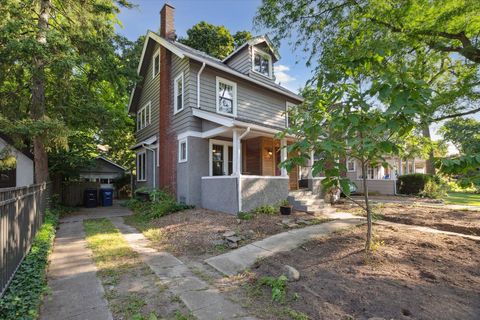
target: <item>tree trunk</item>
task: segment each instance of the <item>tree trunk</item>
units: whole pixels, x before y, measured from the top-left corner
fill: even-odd
[[[435,175],[434,158],[434,153],[433,149],[430,149],[428,158],[426,161],[426,173],[428,174]],[[422,128],[422,132],[424,137],[429,139],[430,140],[431,138],[430,129],[428,124],[424,124]]]
[[[367,213],[367,235],[366,239],[365,250],[367,253],[370,252],[371,248],[372,240],[372,213],[369,201],[368,191],[367,178],[366,161],[362,160],[361,165],[362,163],[361,173],[362,171],[363,190],[364,196],[365,206]]]
[[[43,52],[38,52],[33,59],[34,67],[32,75],[32,93],[30,113],[32,120],[36,121],[43,120],[46,112],[45,101],[45,60]],[[34,135],[33,140],[34,159],[35,171],[35,182],[38,183],[47,182],[49,174],[48,169],[48,157],[45,146],[45,133]],[[37,27],[38,27],[36,41],[41,47],[46,45],[47,41],[47,32],[49,27],[48,23],[50,16],[51,4],[51,0],[40,0],[40,12]]]

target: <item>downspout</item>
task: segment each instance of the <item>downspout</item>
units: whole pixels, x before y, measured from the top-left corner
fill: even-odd
[[[153,189],[157,188],[156,187],[156,176],[155,163],[156,153],[154,149],[148,147],[144,144],[142,144],[142,147],[152,152],[153,158],[154,161],[152,162],[153,174]]]
[[[204,61],[198,73],[197,74],[197,108],[200,109],[200,78],[201,74],[203,71],[205,67],[205,63]]]
[[[241,174],[239,170],[236,169],[240,169],[240,165],[241,157],[239,157],[237,165],[239,168],[234,168],[237,170],[237,180],[238,200],[238,211],[241,212],[242,210],[242,197],[241,186],[242,188],[241,181]],[[240,156],[241,154],[241,140],[250,132],[251,128],[252,127],[247,127],[247,128],[238,138],[238,142],[237,144],[240,151]]]

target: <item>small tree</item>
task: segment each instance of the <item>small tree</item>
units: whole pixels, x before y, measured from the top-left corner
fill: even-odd
[[[393,83],[370,84],[369,90],[361,90],[367,85],[361,85],[361,81],[325,86],[320,83],[317,88],[309,88],[303,91],[307,102],[291,111],[292,125],[283,133],[296,136],[297,141],[288,146],[288,153],[297,155],[282,163],[289,170],[295,165],[303,164],[310,156],[312,152],[322,156],[313,163],[313,174],[324,173],[323,187],[327,189],[335,187],[341,189],[348,198],[350,194],[349,181],[345,176],[346,168],[345,159],[356,159],[360,165],[364,197],[364,203],[351,199],[366,212],[367,220],[366,252],[370,252],[372,245],[372,209],[369,203],[367,177],[368,166],[386,165],[385,156],[399,154],[402,147],[402,139],[410,134],[414,127],[414,118],[409,113],[423,97],[419,92],[410,89],[407,81],[401,82],[391,79]],[[378,92],[386,91],[388,86],[389,95],[385,95]],[[377,106],[378,102],[383,102],[382,106]]]

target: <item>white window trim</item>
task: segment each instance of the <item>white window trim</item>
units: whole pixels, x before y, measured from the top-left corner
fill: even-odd
[[[252,70],[253,72],[269,79],[273,79],[273,67],[272,56],[266,52],[258,48],[254,47],[252,47],[252,59],[251,57],[252,63]],[[257,53],[268,58],[269,62],[269,75],[267,76],[262,73],[255,70],[255,54]]]
[[[292,103],[287,101],[286,103],[285,112],[286,116],[285,117],[285,127],[288,128],[289,128],[289,110],[296,107],[296,105]]]
[[[347,169],[347,172],[356,172],[356,160],[353,158],[349,158],[347,157],[346,165]],[[353,170],[350,170],[348,166],[348,164],[350,160],[353,160],[354,167]]]
[[[217,76],[216,79],[216,113],[232,117],[236,117],[237,115],[237,84],[234,82]],[[230,85],[233,87],[233,99],[232,114],[224,112],[220,112],[219,109],[219,86],[220,82],[225,84]]]
[[[151,101],[149,101],[140,109],[137,112],[137,131],[141,130],[145,128],[151,124]],[[145,117],[140,116],[145,109],[147,109],[145,113]],[[146,120],[146,117],[148,111],[148,118],[149,120],[147,124]],[[138,119],[140,119],[140,123],[138,120]],[[143,127],[142,125],[143,123]]]
[[[179,140],[178,145],[178,162],[180,163],[184,163],[188,161],[188,139],[186,138]],[[181,147],[184,142],[185,144],[185,159],[181,159]]]
[[[136,181],[141,182],[146,182],[147,180],[147,158],[146,151],[144,150],[137,152],[136,156],[137,168]],[[145,157],[145,167],[143,168],[144,172],[144,176],[143,179],[140,179],[140,172],[139,174],[140,163],[139,156],[142,155]]]
[[[160,49],[158,49],[154,54],[152,60],[152,78],[155,78],[160,72]],[[155,60],[157,56],[159,57],[158,60],[159,61],[158,66],[158,72],[159,73],[155,74]]]
[[[184,74],[182,71],[174,80],[174,114],[176,114],[184,110]],[[177,83],[179,79],[181,79],[182,87],[182,93],[181,91],[182,97],[182,106],[179,110],[178,107],[178,103],[177,99],[178,91],[178,87]]]
[[[225,173],[227,173],[226,175],[218,176],[214,176],[216,177],[229,176],[231,175],[228,175],[228,164],[229,160],[228,155],[228,148],[229,146],[233,147],[233,143],[230,141],[211,139],[209,139],[209,176],[213,176],[213,158],[212,156],[213,144],[222,145],[223,145],[224,160],[223,167]]]

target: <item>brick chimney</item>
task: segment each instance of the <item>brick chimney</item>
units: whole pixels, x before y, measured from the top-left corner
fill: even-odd
[[[175,40],[176,36],[175,34],[174,19],[174,14],[175,8],[166,2],[160,12],[160,36],[164,37],[171,40]]]

